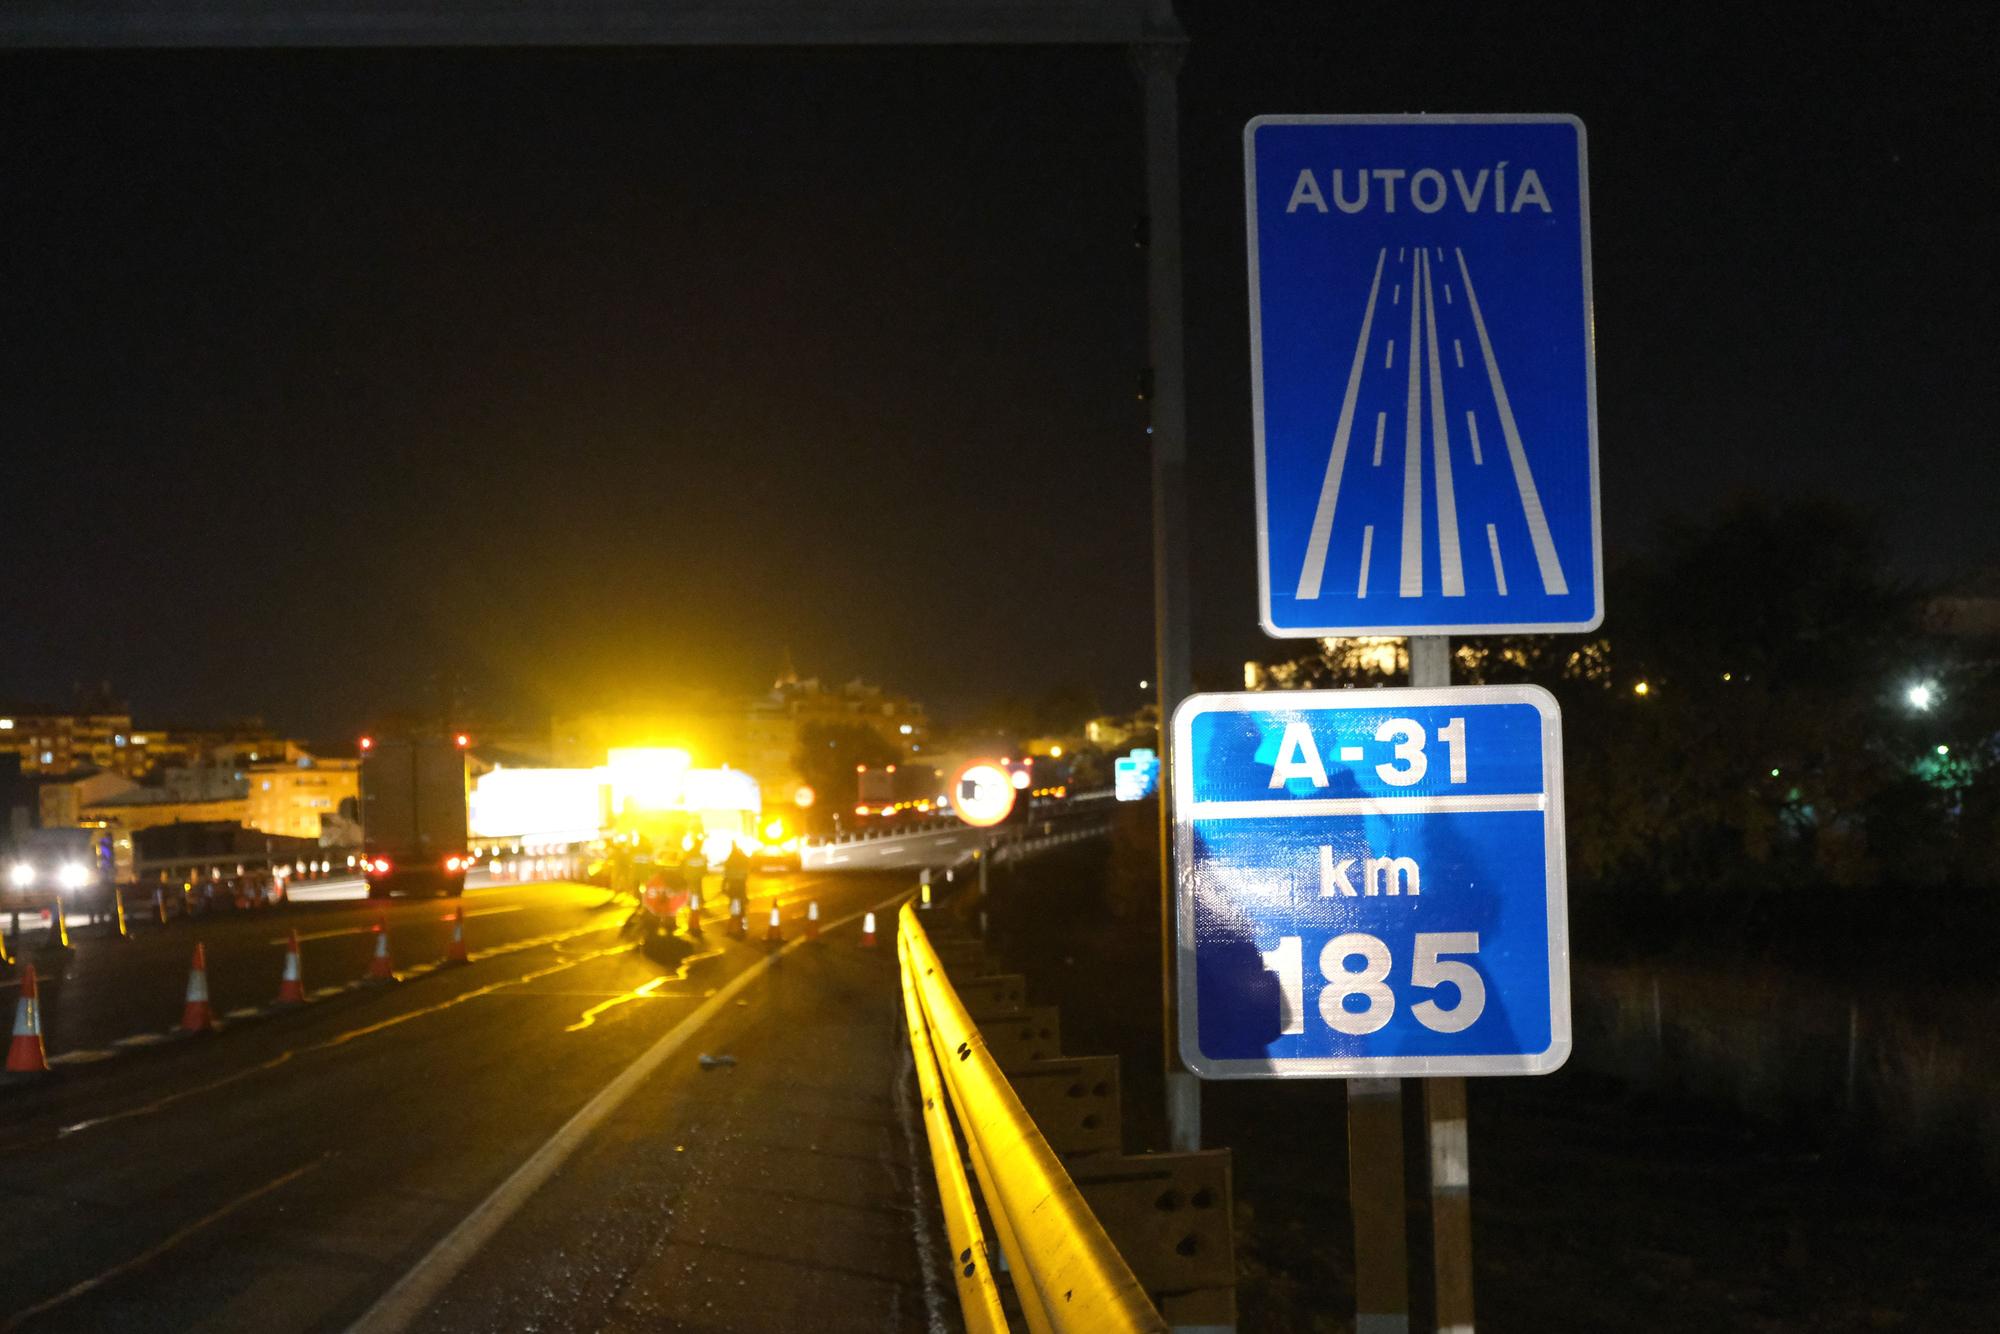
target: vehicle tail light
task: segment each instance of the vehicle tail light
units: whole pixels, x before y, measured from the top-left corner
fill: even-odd
[[[444,864],[447,871],[456,872],[466,863],[457,855],[453,855],[446,858]]]
[[[376,858],[369,865],[374,872],[379,875],[387,875],[391,869],[391,862],[385,858]]]

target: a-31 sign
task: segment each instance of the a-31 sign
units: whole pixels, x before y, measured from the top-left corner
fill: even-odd
[[[1181,1056],[1203,1077],[1422,1076],[1548,1073],[1568,1056],[1570,1027],[1559,711],[1551,695],[1533,686],[1196,695],[1174,717],[1174,797]]]

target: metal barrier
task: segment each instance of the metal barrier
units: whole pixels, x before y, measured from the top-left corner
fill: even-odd
[[[1167,1325],[990,1051],[921,924],[915,907],[906,903],[899,915],[898,942],[906,1009],[931,1148],[952,1247],[965,1322],[971,1334],[1008,1329],[989,1254],[951,1123],[962,1133],[984,1208],[1000,1243],[1027,1326],[1033,1333],[1145,1331],[1165,1333]]]

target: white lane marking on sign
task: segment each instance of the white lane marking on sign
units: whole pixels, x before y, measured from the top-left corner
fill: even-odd
[[[1539,498],[1504,384],[1501,377],[1462,249],[1455,251],[1462,278],[1468,290],[1468,303],[1509,452],[1521,501],[1527,520],[1545,591],[1552,596],[1568,594],[1567,584],[1559,562],[1546,516]]]
[[[1464,364],[1462,341],[1457,338],[1453,338],[1453,345],[1455,361],[1458,368],[1463,368]]]
[[[1376,467],[1381,466],[1386,420],[1386,411],[1380,411],[1377,415],[1372,463]]]
[[[1357,598],[1365,598],[1367,594],[1367,584],[1373,537],[1374,525],[1365,525],[1357,586]]]
[[[1297,588],[1297,596],[1302,599],[1318,598],[1324,565],[1326,546],[1330,536],[1353,418],[1386,252],[1385,246],[1379,254],[1337,424],[1333,443]]]
[[[1486,527],[1497,589],[1500,595],[1505,596],[1508,591],[1496,525],[1489,523]]]
[[[1423,265],[1423,298],[1433,440],[1433,463],[1436,482],[1436,507],[1440,547],[1440,591],[1444,597],[1463,596],[1465,591],[1448,433],[1430,267],[1427,257]]]
[[[1483,457],[1474,410],[1468,409],[1466,413],[1467,428],[1474,462],[1476,466],[1483,466]]]
[[[1407,380],[1402,542],[1399,594],[1404,597],[1422,596],[1422,485],[1420,441],[1419,365],[1413,350],[1410,357]],[[1410,345],[1414,350],[1418,337],[1420,309],[1414,299],[1410,320]],[[1412,260],[1412,287],[1420,280],[1421,250]]]

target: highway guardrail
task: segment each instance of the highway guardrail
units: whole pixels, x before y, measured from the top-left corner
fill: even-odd
[[[970,1334],[1008,1330],[1009,1294],[1031,1333],[1234,1329],[1234,1264],[1228,1151],[1123,1155],[1117,1058],[1063,1056],[1056,1010],[1027,1004],[1025,978],[985,974],[983,951],[975,941],[931,938],[924,921],[943,916],[906,905],[899,914],[898,941],[905,1006],[926,1125],[965,1323]]]

